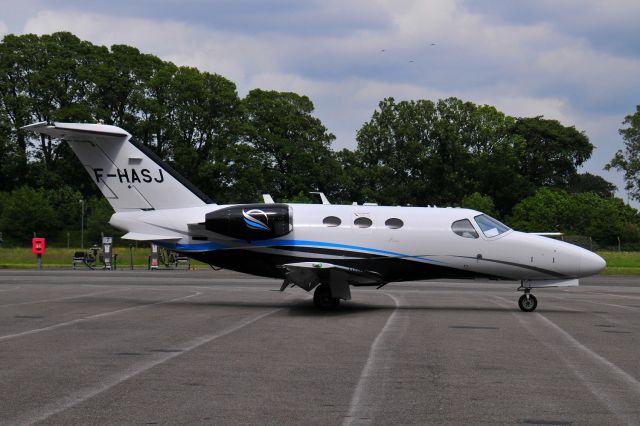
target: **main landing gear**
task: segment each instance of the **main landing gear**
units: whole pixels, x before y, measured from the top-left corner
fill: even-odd
[[[535,310],[537,306],[537,300],[535,296],[531,292],[531,288],[524,288],[524,294],[519,298],[518,305],[520,309],[524,312],[531,312]]]
[[[318,309],[323,310],[332,310],[338,307],[340,303],[340,298],[333,297],[332,295],[330,286],[327,284],[321,284],[316,287],[314,293],[313,300],[314,304]]]

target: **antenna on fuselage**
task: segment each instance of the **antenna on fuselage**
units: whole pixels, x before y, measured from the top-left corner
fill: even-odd
[[[320,192],[315,191],[311,192],[308,193],[312,194],[316,194],[319,195],[320,198],[323,205],[329,205],[331,204],[328,199],[323,192]]]
[[[273,204],[275,203],[273,199],[270,194],[262,194],[264,204]]]

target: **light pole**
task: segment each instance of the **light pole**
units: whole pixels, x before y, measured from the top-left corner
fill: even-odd
[[[82,199],[79,200],[81,207],[81,247],[83,250],[84,246],[84,200]]]

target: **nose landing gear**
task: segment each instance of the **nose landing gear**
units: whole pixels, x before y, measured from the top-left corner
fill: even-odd
[[[520,309],[524,312],[531,312],[535,310],[537,306],[537,300],[535,296],[531,292],[531,288],[524,288],[524,294],[519,298],[518,305]]]

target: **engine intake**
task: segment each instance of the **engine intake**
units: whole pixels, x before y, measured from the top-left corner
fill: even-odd
[[[291,208],[285,204],[246,204],[223,208],[206,214],[205,228],[210,231],[233,238],[248,240],[261,240],[285,236],[293,230],[293,220]]]

